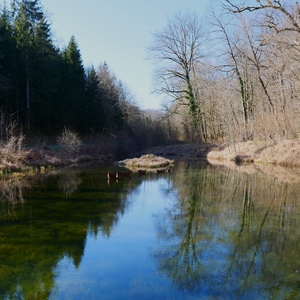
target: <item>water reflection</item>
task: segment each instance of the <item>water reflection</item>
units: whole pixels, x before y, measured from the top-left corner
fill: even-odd
[[[82,181],[81,181],[78,174],[74,172],[75,173],[66,172],[61,175],[59,181],[58,180],[58,185],[59,189],[63,191],[65,194],[66,199],[71,195],[78,191],[80,185]]]
[[[204,167],[200,173],[192,166],[185,165],[185,171],[177,172],[173,180],[174,187],[178,192],[177,201],[166,211],[156,216],[157,237],[160,245],[153,252],[153,256],[162,272],[168,275],[179,289],[195,294],[212,297],[223,297],[227,299],[281,299],[287,297],[300,297],[299,290],[300,279],[298,271],[299,261],[297,252],[300,246],[299,193],[299,181],[289,184],[272,177],[266,177],[263,173],[257,172],[251,175],[226,168],[218,167],[214,168]]]
[[[55,267],[62,258],[69,258],[77,268],[80,266],[84,252],[87,235],[89,232],[97,235],[100,231],[103,236],[109,237],[113,228],[117,223],[120,215],[124,214],[126,207],[131,203],[126,204],[126,195],[134,188],[124,181],[113,188],[108,188],[105,180],[101,180],[102,174],[98,172],[69,171],[49,176],[42,176],[34,178],[6,180],[0,182],[1,225],[0,230],[0,299],[48,299],[55,285]]]
[[[213,166],[202,161],[176,162],[172,174],[146,174],[141,177],[134,173],[131,179],[123,178],[108,185],[105,169],[76,169],[39,177],[0,181],[1,222],[0,227],[0,299],[61,299],[58,291],[62,274],[70,263],[79,274],[89,271],[78,279],[86,283],[85,293],[96,297],[103,293],[98,282],[115,282],[107,288],[114,299],[126,290],[130,299],[172,298],[187,299],[275,299],[300,298],[300,264],[298,253],[300,242],[300,207],[299,201],[300,181],[297,170],[272,168],[260,166]],[[102,245],[92,257],[88,255],[96,250],[87,247],[92,237]],[[128,292],[127,281],[130,277],[135,284],[136,297]],[[155,227],[143,227],[149,214],[154,221]],[[135,276],[133,270],[137,270],[137,259],[144,268]],[[121,228],[124,224],[127,219],[128,232]],[[83,298],[79,291],[75,298]],[[141,209],[150,206],[149,212]],[[138,203],[141,208],[135,212]],[[102,272],[105,279],[99,277]]]
[[[15,208],[18,206],[22,206],[24,203],[23,189],[24,190],[29,187],[28,183],[26,179],[10,179],[6,180],[2,179],[0,182],[0,201],[1,205],[0,212],[0,217],[2,224],[9,222],[7,221],[16,220],[18,217]]]

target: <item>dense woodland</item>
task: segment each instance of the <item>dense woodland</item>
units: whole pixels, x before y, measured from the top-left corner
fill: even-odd
[[[300,9],[297,2],[276,0],[247,1],[247,6],[241,1],[214,1],[213,6],[202,19],[194,12],[180,12],[166,20],[166,27],[153,34],[153,41],[147,50],[149,58],[158,63],[154,73],[155,92],[166,96],[160,118],[150,118],[137,105],[133,95],[111,71],[103,58],[100,66],[86,69],[83,64],[79,47],[73,35],[66,48],[59,49],[53,41],[50,24],[45,15],[41,1],[15,0],[9,5],[3,4],[1,8],[0,23],[0,103],[2,114],[15,118],[26,134],[53,136],[59,133],[64,127],[68,127],[85,136],[102,135],[125,136],[141,147],[178,140],[195,142],[218,141],[234,142],[255,139],[276,141],[283,139],[298,137],[300,122],[299,114],[300,46]]]
[[[12,1],[10,6],[4,4],[1,8],[0,25],[0,92],[1,126],[6,126],[8,118],[16,120],[26,135],[47,136],[55,136],[64,128],[70,128],[83,136],[92,137],[98,135],[116,136],[119,132],[141,144],[146,143],[144,130],[148,131],[148,137],[151,137],[151,131],[159,133],[158,123],[153,121],[141,111],[135,102],[133,95],[111,71],[105,61],[96,68],[85,69],[83,64],[79,47],[74,36],[70,37],[70,41],[64,49],[60,49],[54,44],[50,26],[44,13],[41,1],[25,1]],[[150,123],[152,128],[146,129]],[[6,131],[1,129],[1,133]]]

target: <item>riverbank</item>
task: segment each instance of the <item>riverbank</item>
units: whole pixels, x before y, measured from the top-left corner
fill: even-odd
[[[246,142],[228,146],[221,150],[214,149],[208,153],[207,158],[210,159],[227,160],[234,161],[237,163],[249,162],[258,164],[259,163],[280,165],[281,166],[300,166],[300,140],[284,140],[286,141],[279,142],[275,144],[273,141],[268,142],[254,141],[250,141]]]
[[[114,158],[113,149],[104,145],[98,146],[82,146],[79,150],[72,153],[67,153],[56,147],[52,147],[43,145],[45,146],[39,146],[27,148],[15,149],[0,148],[0,175],[9,175],[35,173],[43,173],[50,169],[60,168],[77,163],[81,163],[91,161],[96,161],[103,164],[113,162]]]
[[[265,142],[257,141],[251,141],[229,145],[208,143],[196,144],[180,143],[168,145],[152,147],[140,153],[141,155],[150,154],[161,157],[173,159],[180,158],[205,158],[214,164],[232,162],[236,164],[248,163],[300,167],[300,141],[296,140],[287,140],[276,144],[272,141]],[[101,164],[111,163],[117,159],[111,148],[86,146],[81,148],[70,156],[60,151],[43,146],[30,149],[3,154],[0,149],[0,174],[4,175],[12,173],[45,172],[44,170],[67,166],[67,165],[89,161],[96,161]]]
[[[228,161],[232,161],[236,163],[257,163],[274,164],[284,166],[300,166],[300,140],[284,140],[286,141],[279,142],[275,144],[274,141],[252,141],[237,143],[231,145],[217,144],[201,144],[197,145],[187,144],[177,144],[165,146],[154,147],[147,150],[147,153],[169,157],[195,158],[198,157],[206,158],[210,160]]]

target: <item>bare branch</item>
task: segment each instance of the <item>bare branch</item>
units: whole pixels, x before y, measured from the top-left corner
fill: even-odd
[[[246,11],[253,12],[259,10],[269,10],[278,11],[282,13],[282,14],[286,16],[291,24],[291,27],[288,27],[278,28],[278,25],[272,22],[272,19],[270,19],[269,24],[270,28],[274,28],[277,33],[285,31],[296,31],[300,33],[300,26],[298,22],[296,17],[292,14],[293,10],[295,10],[299,13],[299,6],[297,2],[295,4],[293,8],[289,12],[287,8],[283,6],[280,0],[266,0],[266,3],[262,3],[265,2],[261,0],[257,0],[258,4],[259,5],[253,6],[244,6],[244,3],[239,5],[234,4],[229,0],[225,0],[226,3],[228,3],[227,9],[234,13],[242,13]]]
[[[200,64],[203,57],[202,46],[206,40],[203,28],[198,19],[197,15],[193,14],[178,14],[171,18],[166,27],[160,32],[153,34],[154,40],[151,47],[148,48],[150,60],[151,59],[160,65],[156,70],[156,79],[159,86],[159,91],[166,94],[177,101],[179,101],[184,97],[189,106],[192,122],[196,123],[198,111],[200,111],[199,102],[197,98],[198,94],[195,77],[196,75],[194,71],[197,64]]]

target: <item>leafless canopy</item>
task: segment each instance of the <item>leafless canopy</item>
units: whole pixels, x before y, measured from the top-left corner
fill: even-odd
[[[300,33],[300,21],[299,17],[300,9],[298,2],[294,3],[293,1],[269,0],[256,0],[257,4],[253,5],[245,5],[245,1],[235,4],[232,2],[234,1],[226,0],[224,1],[228,4],[223,6],[229,10],[234,13],[241,13],[246,11],[253,12],[259,10],[265,10],[268,18],[268,26],[276,30],[277,33],[284,31],[295,31]],[[272,12],[278,12],[285,16],[288,21],[284,27],[279,26],[279,25],[276,21]],[[288,3],[293,2],[292,5]]]
[[[177,101],[182,95],[190,92],[187,89],[192,79],[192,73],[196,64],[200,62],[202,57],[201,47],[205,39],[203,29],[196,14],[185,13],[187,14],[178,13],[171,18],[169,18],[167,26],[161,31],[153,34],[153,44],[148,48],[149,58],[154,61],[157,65],[155,73],[156,89],[157,92],[167,94]]]

